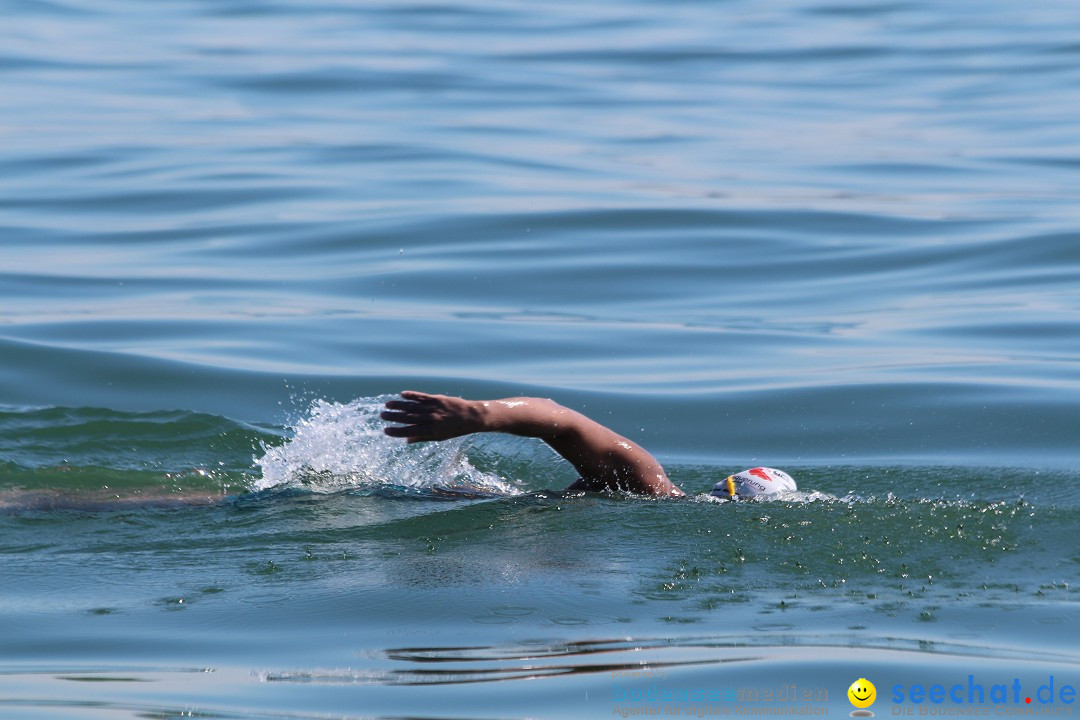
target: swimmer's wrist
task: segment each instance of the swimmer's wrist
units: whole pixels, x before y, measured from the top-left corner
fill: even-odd
[[[470,415],[473,421],[478,426],[474,432],[498,432],[497,424],[492,415],[492,401],[478,401],[470,401]]]

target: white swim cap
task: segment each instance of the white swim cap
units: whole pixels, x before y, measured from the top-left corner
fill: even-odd
[[[755,467],[737,473],[714,485],[711,495],[731,500],[745,499],[757,496],[797,490],[796,484],[792,477],[783,471],[765,467]]]

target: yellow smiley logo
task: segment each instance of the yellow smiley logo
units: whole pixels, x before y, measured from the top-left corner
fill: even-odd
[[[873,704],[876,698],[876,688],[872,683],[864,678],[860,678],[851,685],[848,690],[848,697],[853,706],[860,709],[867,708]]]

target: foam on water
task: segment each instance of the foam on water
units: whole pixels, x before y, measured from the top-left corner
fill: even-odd
[[[308,492],[325,493],[393,487],[420,490],[449,490],[457,492],[504,495],[519,492],[511,483],[493,473],[481,471],[472,465],[463,450],[463,440],[409,445],[401,440],[388,437],[383,432],[385,424],[378,416],[384,403],[393,396],[359,398],[344,404],[319,399],[312,402],[308,415],[295,424],[293,437],[282,445],[270,447],[263,444],[264,455],[255,461],[263,474],[252,486],[253,491],[292,489],[303,489]]]
[[[775,493],[748,498],[740,498],[737,502],[759,504],[781,502],[796,504],[801,504],[819,502],[832,502],[844,500],[832,495],[818,491],[803,491],[796,490]],[[731,503],[730,499],[706,493],[702,493],[691,497],[692,501],[699,502],[724,504]]]

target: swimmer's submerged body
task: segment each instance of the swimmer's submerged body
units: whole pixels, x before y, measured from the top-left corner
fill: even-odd
[[[384,429],[388,436],[407,438],[408,443],[443,440],[480,432],[498,432],[541,439],[575,467],[581,477],[566,490],[619,491],[662,497],[680,497],[686,494],[670,481],[660,463],[640,446],[590,418],[548,399],[520,397],[491,400],[474,400],[405,390],[400,399],[388,401],[380,418],[396,424]],[[784,472],[768,468],[752,468],[728,477],[714,486],[712,495],[733,500],[796,490],[795,481]]]

